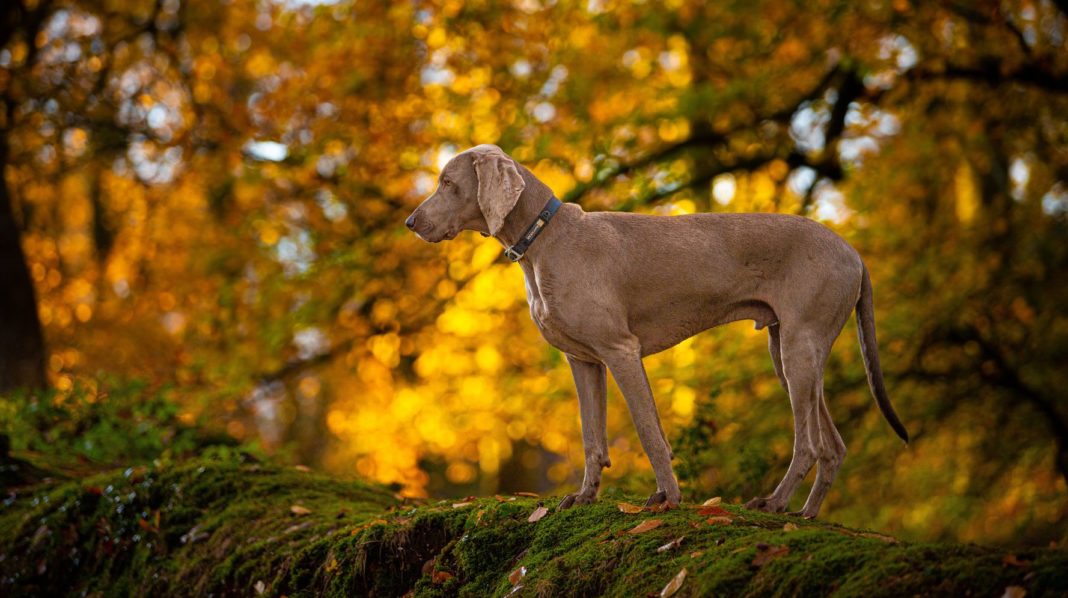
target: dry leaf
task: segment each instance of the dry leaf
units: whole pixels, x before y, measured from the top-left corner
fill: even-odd
[[[704,551],[695,551],[690,553],[690,557],[696,559],[701,557],[704,553]]]
[[[662,598],[666,598],[675,594],[681,587],[686,577],[687,573],[686,568],[682,568],[679,572],[661,591],[659,595]]]
[[[1027,594],[1026,590],[1020,586],[1011,585],[1013,586],[1007,586],[1001,598],[1024,598]]]
[[[1001,561],[1006,565],[1016,567],[1021,567],[1021,568],[1030,566],[1030,561],[1020,559],[1014,554],[1007,554]]]
[[[729,517],[721,516],[713,517],[706,520],[707,523],[711,525],[731,525],[733,520]]]
[[[760,544],[758,547],[758,552],[751,564],[759,567],[764,565],[774,559],[789,553],[789,547],[785,545],[771,546]]]
[[[628,531],[629,534],[637,534],[646,532],[659,527],[662,523],[662,521],[658,519],[649,519],[644,521]]]
[[[306,473],[311,471],[310,467],[303,465],[299,464],[294,466],[294,469]]]
[[[261,579],[255,583],[254,588],[257,594],[261,595],[265,592],[266,588],[265,584]]]
[[[644,506],[644,510],[657,513],[665,512],[673,508],[669,502],[665,501],[665,502],[660,503],[645,507]]]
[[[667,551],[672,550],[680,546],[683,539],[683,537],[681,536],[674,540],[657,548],[657,552],[662,553]]]
[[[545,506],[540,506],[535,509],[529,517],[527,521],[533,523],[538,521],[548,514],[548,510]]]
[[[434,571],[432,575],[432,583],[436,585],[444,583],[448,580],[454,578],[452,574],[446,571]]]
[[[290,508],[291,513],[299,516],[311,514],[312,512],[311,510],[301,505],[292,505]]]
[[[452,506],[454,509],[457,508],[462,508],[470,505],[474,503],[467,501],[469,502],[461,502],[453,503]]]
[[[787,532],[791,532],[796,531],[799,529],[797,525],[791,522],[789,522],[784,525],[783,530],[783,531]]]
[[[524,565],[516,568],[509,576],[510,583],[514,586],[518,584],[525,575],[527,571]]]
[[[721,502],[721,497],[714,497],[704,501],[701,506],[705,507],[712,506],[719,506]]]
[[[535,498],[539,498],[539,494],[532,492],[515,492],[514,495],[519,496]]]
[[[617,509],[621,512],[629,514],[634,514],[643,512],[644,508],[639,506],[623,502],[617,504]]]
[[[706,507],[703,507],[698,510],[698,514],[702,516],[728,516],[730,513],[725,509],[721,507],[717,506],[710,506]]]
[[[331,558],[330,562],[329,562],[325,568],[326,572],[332,572],[338,569],[339,564],[336,558]]]

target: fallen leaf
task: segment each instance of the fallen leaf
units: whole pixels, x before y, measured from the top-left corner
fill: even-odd
[[[514,495],[519,496],[535,498],[539,498],[539,494],[532,492],[515,492]]]
[[[444,571],[434,571],[432,575],[432,583],[436,585],[442,584],[453,578],[453,576],[450,572]]]
[[[265,592],[266,588],[265,584],[261,579],[255,583],[254,588],[257,594],[261,595]]]
[[[300,464],[294,466],[294,469],[306,473],[311,471],[311,469],[307,466]]]
[[[758,552],[751,564],[758,567],[762,566],[774,559],[789,553],[789,547],[785,545],[771,546],[760,544],[758,546]]]
[[[637,534],[646,532],[659,527],[662,523],[662,521],[658,519],[648,519],[639,524],[626,532],[629,534]]]
[[[690,557],[696,559],[701,557],[704,553],[704,551],[695,551],[690,553]]]
[[[787,522],[783,527],[783,531],[787,532],[791,532],[796,531],[799,529],[797,525],[791,522]]]
[[[535,509],[529,517],[527,521],[533,523],[538,521],[548,514],[548,510],[545,506],[540,506]]]
[[[731,525],[733,520],[729,517],[721,516],[716,517],[711,517],[705,521],[711,525]]]
[[[862,537],[878,539],[884,542],[891,544],[895,544],[899,543],[899,540],[891,536],[886,535],[873,532],[865,532],[858,534]]]
[[[1021,567],[1021,568],[1030,566],[1030,561],[1020,559],[1014,554],[1007,554],[1002,560],[1003,564],[1010,566],[1017,567]]]
[[[639,506],[623,502],[617,504],[617,509],[621,512],[629,514],[634,514],[643,512],[644,508]]]
[[[89,486],[84,488],[85,492],[88,494],[96,496],[101,496],[103,493],[103,489],[98,486]]]
[[[686,568],[682,568],[679,572],[661,591],[659,595],[662,598],[666,598],[675,594],[681,587],[686,577],[687,573]]]
[[[728,516],[730,513],[725,509],[721,507],[717,506],[710,506],[706,507],[703,507],[698,510],[698,514],[702,516]]]
[[[458,503],[453,503],[452,506],[454,509],[457,508],[461,508],[466,507],[474,503],[470,502],[456,502]]]
[[[311,514],[312,512],[311,510],[301,505],[292,505],[290,508],[291,513],[299,516]]]
[[[657,552],[662,553],[667,551],[672,550],[680,546],[683,539],[683,537],[681,536],[674,540],[663,545],[657,548]]]
[[[527,570],[524,566],[520,566],[515,569],[509,576],[510,583],[514,586],[518,584],[525,575]]]
[[[701,506],[705,507],[712,506],[716,506],[720,505],[721,501],[721,497],[714,497],[704,501]]]
[[[331,558],[330,562],[329,562],[325,568],[326,572],[332,572],[338,569],[339,564],[336,558]]]
[[[1007,586],[1001,598],[1024,598],[1027,594],[1026,590],[1022,587],[1013,585],[1011,586]]]

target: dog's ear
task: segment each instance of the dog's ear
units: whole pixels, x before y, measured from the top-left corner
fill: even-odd
[[[507,216],[514,208],[525,186],[525,182],[519,172],[513,160],[502,151],[494,147],[495,151],[479,152],[473,155],[474,169],[478,180],[477,201],[488,226],[489,235],[496,235],[500,230]]]

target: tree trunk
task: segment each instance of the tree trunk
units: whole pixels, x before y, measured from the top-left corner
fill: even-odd
[[[45,348],[41,326],[38,315],[35,291],[20,240],[20,232],[15,220],[12,202],[4,173],[8,156],[6,139],[0,138],[0,392],[22,387],[39,389],[46,387],[45,368]]]

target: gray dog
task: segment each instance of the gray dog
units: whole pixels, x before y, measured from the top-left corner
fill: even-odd
[[[425,241],[440,242],[469,229],[494,237],[506,247],[505,253],[523,269],[531,317],[545,339],[566,355],[578,390],[586,471],[580,491],[565,497],[558,508],[596,501],[603,467],[610,467],[606,434],[606,368],[612,372],[626,400],[643,447],[654,469],[658,487],[647,503],[677,505],[682,497],[671,463],[673,456],[660,422],[642,360],[711,327],[739,320],[754,320],[757,329],[768,327],[770,353],[779,378],[790,397],[794,421],[793,454],[787,473],[771,495],[749,501],[746,507],[772,512],[784,512],[793,493],[814,464],[818,464],[816,479],[800,515],[815,518],[847,452],[823,399],[823,370],[831,348],[850,314],[856,310],[862,354],[875,402],[897,434],[907,441],[907,433],[888,400],[879,363],[869,274],[857,252],[839,236],[818,223],[796,216],[773,214],[700,214],[670,217],[608,212],[585,212],[576,204],[560,204],[549,188],[495,145],[480,145],[455,156],[440,173],[438,188],[407,218],[406,225]]]

